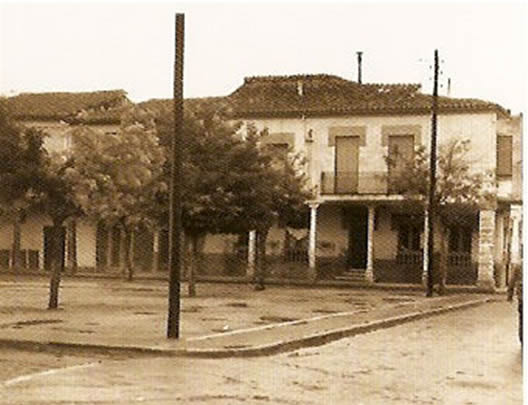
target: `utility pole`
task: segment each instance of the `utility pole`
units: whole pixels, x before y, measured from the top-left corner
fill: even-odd
[[[182,260],[181,256],[182,206],[181,202],[182,190],[182,158],[183,102],[183,62],[184,40],[184,14],[178,13],[175,19],[175,51],[174,74],[174,132],[172,140],[172,156],[169,219],[169,269],[170,273],[169,280],[168,315],[167,338],[179,338],[180,320],[180,272]]]
[[[361,84],[362,82],[362,53],[364,52],[359,51],[355,53],[357,53],[358,67],[358,83]]]
[[[434,51],[434,80],[433,87],[432,110],[432,125],[431,142],[429,182],[429,188],[427,209],[428,225],[428,241],[427,239],[428,253],[426,296],[430,298],[433,294],[434,254],[434,224],[436,211],[435,202],[436,176],[437,146],[437,121],[438,99],[438,73],[439,69],[438,50]]]

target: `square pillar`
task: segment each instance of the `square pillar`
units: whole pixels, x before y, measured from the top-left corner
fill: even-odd
[[[317,210],[319,206],[319,203],[310,203],[310,218],[309,241],[308,253],[309,259],[309,274],[311,279],[314,280],[316,279],[316,246],[317,224]]]
[[[375,210],[375,206],[368,206],[368,217],[367,240],[367,266],[365,276],[366,281],[370,283],[374,282],[373,265],[373,248],[374,232]]]
[[[520,256],[521,248],[520,226],[522,215],[522,205],[512,205],[510,209],[511,227],[510,250],[511,258],[510,258],[512,266],[519,265],[521,264],[521,254]]]
[[[478,254],[478,273],[477,284],[478,286],[494,292],[495,287],[494,276],[494,245],[495,225],[496,215],[494,210],[490,209],[482,209],[479,213],[479,231]]]

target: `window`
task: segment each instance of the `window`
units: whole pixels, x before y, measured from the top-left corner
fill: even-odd
[[[390,135],[388,142],[389,172],[389,191],[393,193],[397,193],[401,192],[399,184],[400,177],[405,173],[406,168],[414,158],[414,135]]]
[[[265,149],[271,154],[272,158],[272,163],[274,167],[279,168],[283,167],[287,161],[289,149],[289,145],[286,143],[269,143],[265,145]]]
[[[422,228],[416,225],[401,223],[398,229],[398,251],[420,251],[420,235]]]
[[[471,228],[467,227],[459,226],[451,226],[449,232],[449,253],[471,253],[472,233]]]
[[[499,135],[497,138],[497,176],[501,176],[505,177],[512,176],[512,136],[503,136]]]

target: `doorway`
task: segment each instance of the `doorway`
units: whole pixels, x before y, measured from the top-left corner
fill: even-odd
[[[368,224],[368,211],[367,207],[353,207],[349,208],[346,208],[344,214],[348,232],[347,268],[352,269],[366,269],[367,265]]]

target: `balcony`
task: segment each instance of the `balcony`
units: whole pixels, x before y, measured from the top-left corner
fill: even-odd
[[[345,194],[386,194],[388,190],[388,183],[387,172],[379,171],[373,171],[369,172],[321,172],[321,187],[320,191],[322,195]]]

